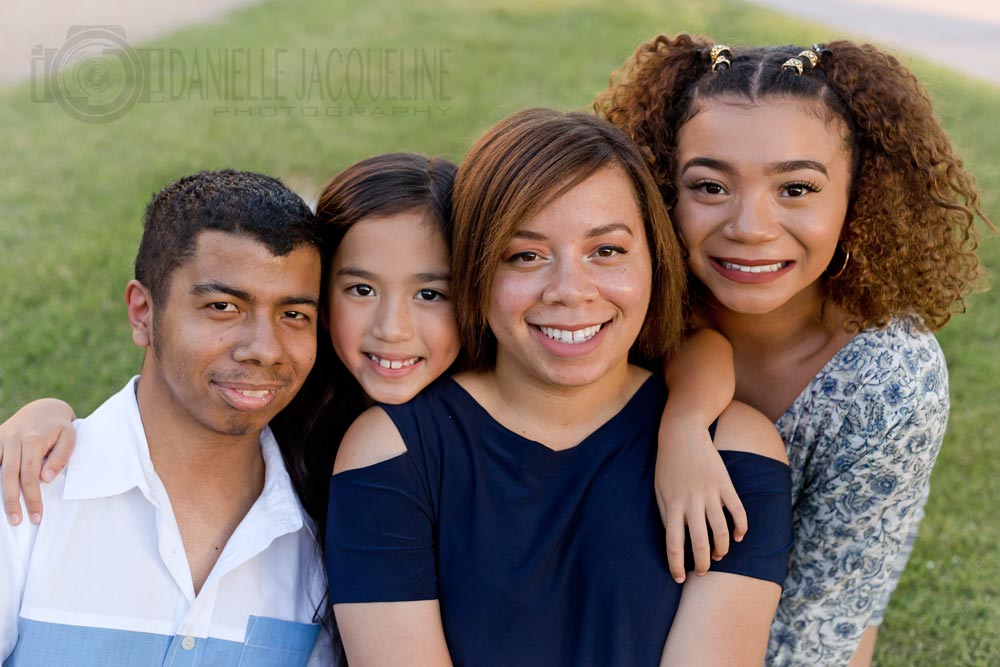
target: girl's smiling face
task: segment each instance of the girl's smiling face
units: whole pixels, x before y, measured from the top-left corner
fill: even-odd
[[[850,157],[839,120],[827,120],[814,103],[779,97],[756,103],[722,98],[701,102],[699,111],[679,130],[676,181],[678,197],[673,213],[687,249],[689,268],[722,307],[744,314],[771,314],[790,302],[822,301],[821,279],[835,252],[847,212],[850,181]]]
[[[377,402],[396,404],[409,400],[451,366],[460,351],[459,336],[449,296],[449,252],[441,231],[422,209],[395,214],[364,218],[350,227],[334,254],[330,271],[328,312],[331,341],[337,354],[371,399]]]

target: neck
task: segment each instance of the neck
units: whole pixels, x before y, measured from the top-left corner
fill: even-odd
[[[500,353],[495,369],[484,377],[494,398],[490,412],[509,428],[522,435],[558,450],[574,446],[619,411],[649,374],[641,368],[631,366],[625,361],[615,366],[595,382],[578,386],[561,386],[544,383],[511,364],[505,363]]]
[[[249,499],[250,505],[263,489],[264,464],[260,446],[260,430],[238,435],[228,435],[215,432],[198,423],[160,390],[163,384],[155,381],[143,382],[144,376],[140,376],[136,391],[138,405],[152,463],[174,503],[186,497],[214,498],[223,497],[242,505]]]
[[[829,306],[823,311],[821,295],[817,291],[800,294],[777,309],[763,314],[750,314],[731,311],[713,300],[699,312],[715,328],[729,339],[737,356],[763,358],[776,356],[785,358],[801,353],[807,355],[818,347],[823,346],[843,330],[846,317],[839,309]]]

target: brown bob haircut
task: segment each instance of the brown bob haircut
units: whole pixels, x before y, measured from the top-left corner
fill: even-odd
[[[496,341],[487,325],[486,314],[496,272],[506,246],[520,225],[566,192],[603,168],[619,169],[629,179],[643,220],[653,269],[651,299],[645,322],[630,355],[635,363],[649,363],[672,351],[681,339],[684,323],[685,270],[673,228],[652,176],[637,146],[620,130],[605,121],[583,113],[563,113],[548,109],[530,109],[513,114],[495,125],[472,147],[459,169],[453,195],[453,224],[452,285],[454,303],[463,343],[471,367],[479,369],[491,368],[495,362]]]
[[[790,45],[731,49],[731,64],[712,72],[711,39],[682,34],[675,37],[660,35],[645,43],[612,75],[610,86],[595,99],[594,109],[651,152],[655,174],[668,209],[675,204],[676,149],[679,130],[710,99],[738,99],[752,103],[783,98],[814,101],[821,116],[841,126],[853,169],[849,205],[838,251],[824,280],[824,297],[850,313],[849,329],[885,326],[892,317],[916,315],[932,330],[943,326],[955,311],[964,311],[964,297],[982,281],[976,252],[976,216],[991,226],[981,209],[974,180],[962,165],[932,108],[928,92],[901,63],[873,46],[838,40],[818,48],[817,66],[806,65],[800,75],[782,65],[809,47]]]

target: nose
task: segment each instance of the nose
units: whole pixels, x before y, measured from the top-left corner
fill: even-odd
[[[596,298],[598,290],[593,278],[587,268],[585,260],[577,258],[563,259],[557,258],[551,272],[543,293],[542,302],[548,305],[559,304],[567,306],[573,306],[590,301]]]
[[[386,298],[381,300],[377,308],[375,320],[372,327],[372,335],[379,340],[392,343],[406,341],[412,338],[414,333],[408,305],[405,299],[399,298]]]
[[[262,366],[269,366],[277,364],[283,360],[285,352],[277,322],[268,317],[249,317],[244,325],[244,332],[240,343],[234,351],[234,359],[243,362],[255,363]]]
[[[724,233],[727,238],[739,242],[749,244],[758,244],[776,239],[780,233],[775,208],[772,204],[770,194],[763,193],[753,193],[740,199],[737,210],[724,229]]]

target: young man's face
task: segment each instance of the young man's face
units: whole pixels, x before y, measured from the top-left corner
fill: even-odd
[[[266,246],[246,236],[216,231],[205,231],[198,234],[194,256],[172,272],[166,298],[151,307],[156,316],[148,316],[149,334],[146,341],[153,348],[143,363],[140,390],[155,400],[156,409],[186,432],[236,436],[256,434],[296,395],[315,361],[320,279],[320,257],[317,248],[303,245],[284,256],[274,256]],[[136,342],[143,343],[133,324]]]

